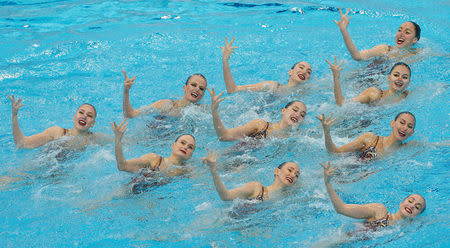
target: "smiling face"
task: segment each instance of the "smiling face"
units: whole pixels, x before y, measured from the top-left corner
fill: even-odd
[[[293,68],[289,70],[289,77],[295,82],[299,84],[308,81],[311,75],[312,71],[310,64],[304,61],[297,63]]]
[[[395,36],[396,46],[400,48],[409,47],[413,46],[418,40],[416,37],[416,33],[414,25],[410,22],[404,22],[399,28]]]
[[[402,141],[403,141],[409,138],[414,132],[415,122],[415,118],[411,115],[406,113],[402,113],[396,120],[391,121],[391,129],[392,127],[391,135],[393,135],[397,140]]]
[[[287,186],[291,186],[295,184],[300,174],[300,170],[298,165],[292,162],[287,162],[283,164],[281,168],[276,168],[275,170],[275,174],[276,180],[278,180],[283,184]]]
[[[410,82],[410,70],[404,65],[398,65],[393,68],[391,73],[388,75],[389,87],[394,90],[397,91],[404,91],[409,84]]]
[[[421,195],[417,194],[412,194],[406,198],[400,203],[399,210],[399,211],[403,217],[413,218],[422,213],[425,207],[425,200]]]
[[[189,79],[186,85],[183,86],[184,96],[184,98],[190,102],[195,103],[201,100],[204,96],[207,85],[205,78],[199,75],[194,75],[189,78]]]
[[[94,126],[95,122],[96,114],[95,110],[91,105],[83,104],[77,110],[73,118],[75,128],[82,131],[86,131],[90,128]]]
[[[194,138],[190,135],[181,135],[172,145],[172,154],[178,156],[184,160],[187,160],[191,158],[193,153],[195,149],[195,145],[196,143]]]
[[[304,119],[306,115],[306,106],[302,102],[296,101],[294,102],[293,102],[288,106],[282,109],[282,121],[288,124],[289,126],[298,125],[303,122]]]

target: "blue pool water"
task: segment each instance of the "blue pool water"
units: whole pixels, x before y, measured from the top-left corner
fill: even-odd
[[[0,175],[21,178],[0,190],[0,247],[171,247],[176,246],[199,247],[305,247],[331,245],[346,247],[403,247],[409,245],[432,247],[447,247],[449,230],[449,106],[449,1],[375,1],[363,4],[358,1],[247,1],[238,3],[227,1],[116,1],[94,0],[66,1],[17,1],[0,1],[0,91],[4,101],[0,106],[1,160]],[[19,112],[19,122],[25,135],[37,133],[51,126],[72,127],[72,115],[80,103],[89,102],[97,107],[98,115],[94,131],[112,135],[109,122],[122,120],[123,70],[138,77],[131,91],[132,106],[146,105],[162,98],[181,98],[181,87],[189,74],[200,72],[206,76],[209,86],[221,91],[225,89],[222,76],[221,51],[225,38],[236,37],[237,54],[232,55],[230,62],[234,78],[239,83],[252,83],[264,80],[286,81],[289,68],[297,61],[306,60],[313,66],[313,75],[300,94],[277,97],[269,94],[243,93],[233,95],[221,103],[220,113],[227,128],[260,117],[272,122],[279,120],[281,106],[293,99],[302,99],[308,107],[308,115],[296,134],[287,139],[271,139],[256,149],[236,149],[235,143],[222,143],[217,140],[210,115],[198,106],[187,108],[181,118],[158,120],[151,115],[131,120],[124,145],[125,157],[130,158],[153,152],[166,156],[175,137],[182,133],[192,133],[197,138],[197,148],[191,161],[194,173],[189,176],[163,180],[171,182],[139,195],[131,195],[127,186],[134,175],[117,171],[113,145],[89,146],[84,151],[69,153],[64,161],[57,158],[60,151],[57,142],[35,150],[16,150],[12,139],[10,103],[5,94],[21,96],[25,105]],[[345,95],[353,96],[362,90],[354,75],[368,74],[367,63],[352,61],[333,19],[339,19],[338,6],[353,8],[349,31],[358,48],[363,49],[382,43],[393,44],[396,30],[403,21],[414,20],[422,26],[422,37],[418,45],[423,51],[412,64],[411,96],[399,103],[373,107],[354,105],[338,108],[334,103],[330,71],[324,60],[337,56],[345,61],[342,77],[346,79]],[[413,138],[419,145],[408,147],[393,155],[368,164],[357,164],[351,156],[331,156],[326,153],[321,126],[313,115],[334,112],[338,120],[331,130],[336,143],[344,144],[367,130],[385,136],[390,132],[389,122],[396,112],[408,110],[416,114],[417,124]],[[325,191],[321,167],[316,163],[329,160],[341,168],[342,174],[332,182],[344,201],[356,203],[381,202],[393,213],[404,197],[413,192],[422,193],[427,201],[427,210],[409,225],[400,224],[375,233],[345,235],[358,229],[358,221],[336,214]],[[208,169],[201,162],[206,147],[219,149],[222,179],[229,188],[257,179],[267,186],[272,182],[274,166],[291,159],[301,166],[301,175],[297,185],[286,191],[285,198],[248,206],[244,201],[222,202],[216,192]],[[385,75],[375,75],[382,87],[386,87]],[[208,93],[202,103],[209,104]]]

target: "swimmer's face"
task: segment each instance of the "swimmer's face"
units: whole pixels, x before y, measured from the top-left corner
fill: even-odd
[[[195,141],[193,137],[189,135],[181,135],[172,145],[172,153],[177,156],[181,157],[183,160],[187,160],[191,158],[193,153],[195,149]]]
[[[396,46],[400,48],[409,47],[413,46],[418,40],[416,37],[416,33],[414,25],[410,22],[404,22],[399,28],[395,36]]]
[[[300,125],[298,124],[302,123],[306,115],[306,105],[301,102],[295,101],[297,102],[294,102],[286,108],[282,108],[282,121],[286,123],[291,126]]]
[[[413,218],[422,213],[425,207],[425,200],[421,195],[417,194],[412,194],[405,199],[400,203],[399,212],[404,216],[409,218]]]
[[[207,87],[207,83],[205,79],[201,76],[197,75],[193,75],[189,80],[186,85],[183,86],[184,96],[185,99],[193,103],[195,103],[201,100],[205,93],[206,87]]]
[[[289,70],[289,76],[294,82],[299,83],[303,83],[309,80],[309,79],[311,75],[312,71],[311,67],[309,63],[305,61],[304,61],[297,63],[294,67],[294,68]]]
[[[392,72],[388,75],[389,87],[394,90],[397,91],[404,91],[408,86],[410,82],[410,71],[406,66],[402,65],[398,65],[393,68]]]
[[[92,106],[88,105],[81,105],[76,112],[73,118],[75,128],[81,130],[87,130],[95,125],[95,110]]]
[[[277,168],[275,170],[275,177],[279,180],[285,185],[287,186],[291,186],[295,184],[300,174],[300,170],[298,165],[292,162],[286,162],[281,169]]]
[[[392,120],[391,123],[392,133],[397,140],[402,141],[406,140],[407,139],[414,133],[415,121],[414,117],[409,114],[405,113],[400,115],[397,119],[398,120]]]

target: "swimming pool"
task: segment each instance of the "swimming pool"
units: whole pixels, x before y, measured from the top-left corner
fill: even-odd
[[[109,122],[122,120],[122,69],[138,77],[130,95],[134,106],[141,106],[162,98],[178,98],[182,95],[181,86],[191,73],[202,72],[210,85],[220,91],[225,89],[222,77],[221,52],[225,37],[236,37],[237,53],[229,60],[237,83],[250,83],[265,80],[287,81],[287,70],[297,61],[306,60],[313,66],[313,75],[301,94],[278,97],[260,93],[238,93],[221,103],[221,116],[227,128],[260,116],[272,122],[279,118],[279,111],[289,99],[302,99],[308,107],[308,114],[298,133],[288,139],[274,139],[258,149],[230,151],[234,143],[221,143],[216,139],[211,116],[198,107],[188,108],[180,119],[155,120],[153,116],[133,119],[125,136],[137,141],[124,146],[125,157],[129,158],[153,151],[166,157],[170,142],[180,133],[191,133],[197,137],[197,148],[191,162],[196,171],[192,176],[173,179],[170,183],[139,195],[128,194],[126,188],[134,175],[117,171],[113,145],[91,146],[63,161],[57,161],[58,146],[31,150],[16,150],[13,144],[9,101],[5,96],[0,109],[2,146],[0,176],[14,176],[22,179],[0,191],[0,216],[4,221],[0,228],[0,245],[8,247],[68,247],[85,246],[142,247],[149,246],[230,247],[234,246],[249,247],[308,247],[329,242],[344,246],[375,246],[398,247],[409,245],[436,247],[448,247],[449,219],[449,174],[448,144],[449,135],[449,69],[448,3],[444,1],[391,2],[361,3],[357,1],[247,1],[243,3],[224,1],[119,1],[84,0],[80,1],[0,1],[0,69],[1,95],[12,94],[23,98],[25,106],[19,113],[21,128],[26,135],[39,132],[50,126],[72,127],[72,114],[80,103],[89,102],[97,107],[98,115],[94,131],[111,134]],[[352,7],[354,11],[349,30],[358,47],[367,48],[380,43],[392,44],[397,27],[404,21],[415,19],[423,29],[419,47],[424,49],[423,58],[412,64],[411,95],[401,103],[384,106],[351,106],[338,109],[334,103],[330,71],[324,60],[337,56],[345,59],[343,77],[351,78],[352,72],[369,64],[352,61],[333,20],[338,18],[337,6]],[[413,192],[422,193],[427,200],[427,211],[408,226],[398,225],[366,237],[344,238],[346,233],[356,229],[355,220],[336,214],[326,194],[321,169],[316,163],[331,160],[344,168],[343,183],[333,183],[341,196],[347,202],[381,202],[394,212],[403,198]],[[356,162],[351,158],[331,156],[326,153],[321,127],[313,115],[334,112],[339,123],[331,129],[336,143],[341,144],[368,130],[385,136],[391,131],[388,124],[395,112],[410,110],[417,116],[416,130],[412,139],[425,145],[409,147],[382,160],[348,169],[344,164]],[[205,154],[205,147],[214,147],[224,154],[219,159],[226,164],[220,173],[227,187],[239,186],[243,182],[258,180],[265,184],[272,182],[272,169],[282,161],[293,160],[299,162],[301,174],[298,184],[287,191],[284,199],[248,206],[241,201],[222,203],[214,188],[210,173],[200,160]],[[360,88],[347,86],[346,95],[356,94]],[[377,172],[354,183],[349,182],[373,171]],[[208,93],[202,102],[209,103]],[[385,76],[379,76],[380,82],[385,82]],[[158,129],[147,128],[156,123]],[[243,163],[241,167],[230,166]]]

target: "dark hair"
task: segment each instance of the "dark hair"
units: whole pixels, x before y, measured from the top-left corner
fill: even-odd
[[[297,62],[290,68],[293,69],[294,69],[297,64],[301,62]]]
[[[295,101],[291,101],[286,104],[284,108],[287,108],[293,104],[293,103],[298,102],[299,102],[305,105],[306,106],[303,102],[298,100],[293,100]]]
[[[94,111],[94,116],[95,114],[94,118],[95,117],[97,116],[97,112],[95,107],[91,104],[87,103],[82,103],[84,104],[79,105],[77,109],[78,112],[78,109],[84,105],[87,105],[92,107]]]
[[[281,169],[288,163],[292,163],[297,164],[295,162],[291,161],[287,161],[282,163],[276,168]]]
[[[415,114],[410,113],[412,112],[407,111],[403,111],[399,113],[398,113],[395,118],[394,121],[395,121],[403,114],[407,114],[412,116],[414,120],[414,124],[413,129],[415,128],[416,123],[416,119],[414,115]]]
[[[391,74],[394,68],[401,65],[405,66],[409,71],[411,77],[411,70],[409,65],[403,62],[398,62],[392,66],[388,74]]]
[[[195,74],[191,74],[187,79],[185,83],[185,85],[187,85],[190,79],[194,76],[198,76],[202,77],[207,83],[207,80],[204,75],[203,75],[200,73],[193,73]]]
[[[417,39],[417,41],[420,40],[421,33],[421,29],[419,25],[416,23],[412,21],[407,21],[411,23],[412,23],[415,28],[415,36]]]
[[[176,143],[179,139],[180,138],[183,136],[187,135],[192,137],[194,140],[195,141],[196,141],[194,136],[190,134],[181,134],[183,135],[179,135],[175,140]]]

